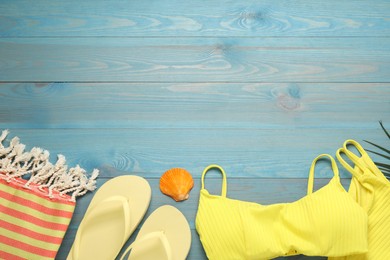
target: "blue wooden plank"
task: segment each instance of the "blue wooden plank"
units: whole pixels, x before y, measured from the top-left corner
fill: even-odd
[[[322,153],[329,153],[333,155],[346,139],[351,138],[363,143],[363,138],[380,144],[386,142],[387,138],[376,122],[373,128],[365,129],[353,128],[323,128],[309,129],[301,128],[279,129],[143,129],[134,128],[112,129],[14,129],[9,136],[8,140],[14,136],[19,136],[21,142],[27,145],[27,151],[35,146],[41,147],[51,152],[53,162],[57,153],[65,155],[70,167],[79,164],[90,172],[94,168],[101,169],[101,177],[112,177],[117,175],[118,171],[135,173],[147,177],[158,177],[168,169],[175,167],[182,167],[187,169],[196,176],[200,176],[203,168],[210,164],[216,163],[225,166],[232,178],[305,178],[312,159]]]
[[[18,82],[25,81],[46,81],[55,82],[62,81],[119,82],[123,81],[138,82],[390,82],[390,57],[389,52],[390,38],[379,39],[374,38],[316,38],[312,39],[298,38],[279,39],[275,38],[256,39],[252,38],[210,38],[201,40],[189,38],[139,38],[135,39],[113,38],[15,38],[11,39],[0,39],[0,81]]]
[[[390,46],[390,2],[386,0],[364,1],[292,1],[254,0],[181,1],[177,0],[143,1],[114,0],[110,1],[52,1],[0,0],[0,128],[11,128],[10,138],[16,135],[30,148],[36,145],[49,150],[54,161],[55,154],[62,153],[67,157],[69,166],[79,164],[90,172],[94,167],[101,170],[98,187],[112,177],[131,173],[146,177],[152,186],[153,196],[148,214],[162,204],[176,205],[188,219],[192,230],[193,243],[188,259],[206,259],[194,227],[199,188],[199,178],[204,167],[211,163],[221,164],[228,173],[229,197],[266,204],[298,200],[305,194],[307,173],[312,159],[320,153],[334,153],[348,137],[361,141],[367,139],[383,145],[388,141],[376,121],[382,119],[387,127],[390,121]],[[188,201],[177,203],[159,192],[158,181],[163,171],[173,167],[186,167],[195,177],[195,186]],[[92,194],[79,199],[73,220],[59,252],[58,259],[65,259]],[[323,186],[330,175],[328,163],[321,162],[316,169],[316,186]],[[211,173],[207,179],[207,186],[214,194],[220,191],[220,175]],[[340,176],[350,178],[349,174],[343,169]],[[349,180],[343,179],[346,188]],[[299,256],[290,259],[307,259]]]
[[[390,83],[238,83],[141,83],[18,83],[0,84],[0,128],[146,128],[218,128],[227,129],[231,128],[264,129],[315,128],[373,128],[378,120],[390,121]]]
[[[267,0],[260,1],[252,0],[234,1],[230,0],[206,1],[182,1],[178,0],[144,1],[125,1],[121,0],[109,1],[61,1],[35,0],[33,6],[29,0],[0,1],[0,36],[94,36],[113,36],[117,37],[130,36],[198,36],[337,36],[382,36],[389,35],[390,31],[389,13],[390,7],[389,2],[385,0],[365,1],[345,1],[329,0],[325,2],[320,0],[312,1],[298,0],[293,2],[286,0],[279,1]]]

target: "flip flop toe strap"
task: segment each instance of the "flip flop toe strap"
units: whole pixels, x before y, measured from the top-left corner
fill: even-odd
[[[158,239],[156,240],[160,241],[163,246],[164,250],[166,254],[166,259],[169,260],[173,260],[172,251],[170,244],[166,236],[164,231],[154,231],[156,232],[151,232],[141,237],[136,239],[125,251],[122,255],[120,259],[121,260],[123,260],[126,254],[127,256],[128,252],[138,245],[144,243],[148,241]]]
[[[130,212],[128,199],[122,196],[113,196],[101,201],[91,208],[85,216],[81,224],[80,225],[77,233],[75,239],[73,251],[73,259],[79,259],[79,253],[82,236],[85,228],[88,224],[91,219],[104,215],[111,214],[115,211],[122,211],[123,215],[124,232],[123,243],[127,240],[129,233],[128,235],[130,224]]]

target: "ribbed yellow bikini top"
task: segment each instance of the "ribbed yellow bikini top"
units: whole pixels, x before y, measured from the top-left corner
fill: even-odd
[[[340,163],[353,175],[349,189],[349,193],[364,209],[368,214],[368,252],[364,254],[350,256],[339,258],[331,258],[339,260],[343,259],[354,260],[385,260],[390,259],[390,183],[378,168],[367,153],[359,143],[353,140],[346,140],[342,148],[337,151],[336,155]],[[354,169],[344,160],[341,154],[345,154],[354,165]],[[353,147],[360,155],[358,156],[348,148]]]
[[[315,256],[343,256],[353,254],[359,254],[367,252],[367,214],[344,189],[340,182],[337,165],[331,156],[323,154],[315,158],[311,166],[308,181],[308,195],[297,201],[290,203],[284,203],[269,205],[262,205],[255,203],[230,199],[226,197],[227,190],[226,175],[223,169],[217,165],[209,165],[202,174],[202,186],[196,220],[196,227],[208,259],[268,259],[281,256],[300,254]],[[317,160],[323,157],[328,157],[331,161],[334,176],[328,184],[313,193],[314,170]],[[206,173],[212,168],[218,168],[222,174],[222,195],[212,195],[204,188],[204,180]]]

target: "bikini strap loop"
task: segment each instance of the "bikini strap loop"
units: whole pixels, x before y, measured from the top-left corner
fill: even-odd
[[[319,159],[326,158],[326,157],[330,159],[333,172],[335,177],[339,178],[339,171],[336,162],[332,156],[328,154],[321,154],[314,159],[311,165],[309,174],[307,190],[307,194],[311,194],[313,192],[314,180],[314,173],[316,164]]]
[[[343,147],[346,151],[347,155],[355,164],[359,164],[359,162],[360,158],[364,156],[368,156],[367,152],[364,149],[357,141],[349,139],[344,142]],[[348,149],[348,146],[352,146],[355,147],[360,154],[360,156],[358,156]],[[361,166],[360,164],[359,166]]]
[[[343,147],[337,150],[336,155],[336,156],[339,161],[353,176],[357,177],[361,176],[364,172],[364,169],[368,167],[362,164],[360,159],[364,156],[368,156],[366,152],[359,143],[353,140],[346,140],[343,145]],[[346,155],[352,162],[355,166],[355,168],[354,168],[347,162],[344,159],[341,155],[342,153]],[[360,156],[358,156],[354,153],[348,149],[348,146],[352,146],[351,145],[355,147],[360,154]]]
[[[222,167],[218,165],[214,164],[207,166],[204,170],[202,174],[201,181],[202,189],[204,189],[204,179],[206,174],[210,169],[215,168],[219,169],[222,174],[222,192],[221,196],[226,197],[227,190],[227,186],[226,175]]]

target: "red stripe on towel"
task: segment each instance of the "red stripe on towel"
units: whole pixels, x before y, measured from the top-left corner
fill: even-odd
[[[60,245],[62,241],[62,238],[43,234],[39,233],[23,227],[1,220],[0,221],[0,227],[19,234],[23,234],[23,235],[34,239],[53,244],[57,244]]]
[[[6,181],[6,176],[0,172],[0,183],[6,185],[15,189],[23,191],[34,195],[47,200],[49,192],[48,193],[48,188],[46,188],[40,189],[38,184],[32,183],[29,186],[29,188],[25,188],[24,186],[27,182],[27,181],[21,178],[15,178],[10,181]],[[64,194],[65,195],[60,195],[59,191],[53,190],[52,193],[53,198],[49,199],[56,202],[60,202],[63,204],[71,205],[75,205],[75,201],[70,201],[71,196]]]
[[[24,243],[10,238],[0,235],[0,243],[2,243],[12,247],[17,248],[24,251],[37,255],[45,257],[48,257],[55,258],[57,251],[48,250],[33,246],[29,244]]]
[[[0,250],[0,259],[19,260],[28,260],[25,258],[23,258],[10,253],[6,252]]]
[[[50,229],[62,231],[66,231],[67,229],[68,225],[52,222],[46,221],[30,215],[10,208],[8,208],[2,205],[0,205],[0,212],[16,218],[21,219],[39,226]]]
[[[0,197],[1,197],[12,202],[31,208],[46,214],[49,215],[67,218],[72,218],[73,213],[68,211],[61,210],[49,208],[43,205],[27,199],[17,196],[8,193],[0,190]]]

